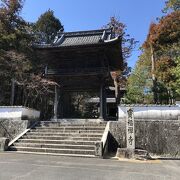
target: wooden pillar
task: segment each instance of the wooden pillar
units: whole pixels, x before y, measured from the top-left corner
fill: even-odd
[[[100,114],[99,118],[103,120],[106,118],[106,107],[107,109],[106,104],[106,100],[104,88],[104,84],[101,84],[100,91]]]
[[[58,95],[59,93],[59,99],[58,108],[58,112],[59,118],[63,118],[63,89],[61,88],[60,87],[59,91]]]
[[[11,81],[11,100],[10,105],[13,106],[14,105],[15,93],[15,80],[13,78]]]
[[[116,80],[115,92],[116,104],[116,119],[118,119],[119,115],[118,106],[119,106],[121,102],[120,102],[122,95],[121,93],[120,95],[120,88]]]
[[[103,88],[103,119],[106,120],[107,116],[107,108],[106,95],[106,91],[104,86]]]
[[[58,102],[58,89],[56,85],[55,87],[55,91],[54,104],[54,115],[53,119],[56,120],[57,118]]]
[[[120,76],[120,72],[115,72],[113,73],[112,74],[113,80],[114,82],[115,92],[116,104],[119,105],[120,103],[120,88],[118,82],[118,76]]]
[[[100,97],[99,100],[100,98],[99,104],[100,102],[100,114],[99,118],[102,119],[103,119],[103,85],[101,85],[100,90]]]

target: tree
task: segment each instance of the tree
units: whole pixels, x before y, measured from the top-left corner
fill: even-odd
[[[155,75],[155,50],[157,47],[155,38],[156,40],[157,36],[156,31],[156,26],[158,26],[154,23],[151,23],[150,25],[149,32],[147,38],[147,39],[143,45],[143,46],[145,49],[149,49],[151,56],[151,75],[153,84],[152,91],[153,91],[154,103],[157,103],[157,79]]]
[[[166,5],[164,9],[163,8],[163,12],[165,12],[165,13],[169,10],[175,11],[180,10],[180,1],[178,0],[168,0],[167,2],[166,0]]]
[[[0,103],[8,105],[9,103],[10,92],[11,84],[11,79],[13,78],[19,80],[25,79],[24,78],[24,73],[29,71],[31,67],[31,64],[26,56],[22,53],[18,53],[18,52],[13,50],[5,51],[1,50],[0,53],[0,82],[1,80],[0,87],[1,90],[0,95]]]
[[[162,48],[165,46],[171,45],[178,42],[179,41],[180,33],[180,25],[179,27],[180,21],[180,11],[175,11],[161,18],[159,22],[157,24],[153,23],[150,26],[149,34],[145,43],[147,44],[151,44],[157,49]]]
[[[114,35],[114,37],[120,36],[122,40],[121,44],[122,48],[123,60],[123,72],[114,72],[112,73],[116,90],[117,103],[119,103],[120,95],[119,93],[118,95],[118,90],[120,87],[123,88],[125,87],[127,82],[127,78],[130,73],[131,69],[132,68],[128,67],[127,60],[131,55],[132,51],[134,48],[137,42],[134,38],[131,38],[129,34],[126,33],[126,25],[118,20],[119,19],[114,16],[110,18],[110,22],[106,25],[102,27],[105,28],[112,28],[112,31]]]
[[[56,35],[58,31],[64,31],[63,25],[61,23],[59,19],[58,19],[54,16],[54,12],[51,10],[49,10],[47,11],[39,17],[38,21],[35,24],[35,30],[40,33],[44,36],[44,41],[47,43],[51,43],[54,39],[54,38]]]
[[[178,96],[180,96],[180,56],[178,56],[175,61],[176,65],[172,70],[172,73],[175,77],[176,81],[174,81],[172,85],[173,85],[174,88],[177,95]]]
[[[151,49],[152,63],[152,78],[154,78],[154,96],[156,95],[155,100],[156,98],[155,102],[157,102],[157,89],[161,87],[163,87],[164,91],[166,92],[166,96],[162,97],[166,99],[167,103],[172,101],[173,100],[169,100],[175,96],[175,91],[176,91],[172,85],[176,80],[174,75],[172,74],[172,70],[176,65],[175,60],[178,55],[179,57],[179,54],[176,47],[178,47],[180,43],[180,26],[179,28],[180,20],[180,11],[175,11],[161,18],[157,24],[153,23],[150,27],[149,33],[146,41],[143,47],[146,49]],[[157,88],[157,83],[162,86],[158,87]]]
[[[127,103],[151,103],[153,102],[152,89],[151,69],[151,63],[149,60],[151,54],[149,50],[147,51],[148,50],[144,51],[143,52],[136,64],[135,68],[132,72],[127,81],[127,93],[125,97],[126,100],[124,101]]]
[[[34,108],[39,109],[39,110],[47,106],[41,106],[45,104],[45,97],[49,97],[53,93],[52,86],[58,85],[54,82],[44,79],[41,72],[38,72],[39,64],[36,63],[40,61],[38,61],[33,50],[31,45],[34,39],[31,35],[30,30],[29,24],[23,20],[20,14],[23,4],[23,0],[3,0],[0,6],[0,105],[10,105],[11,89],[11,82],[12,78],[16,85],[16,89],[19,89],[18,94],[16,105],[24,105]]]
[[[31,41],[31,37],[27,32],[26,30],[27,24],[22,18],[20,15],[20,14],[23,4],[24,1],[20,0],[3,0],[0,6],[0,49],[8,50],[13,49],[19,50],[22,51],[22,50],[26,51],[28,49],[26,49]]]
[[[31,41],[31,37],[26,32],[26,24],[24,20],[19,15],[23,5],[23,1],[21,0],[3,0],[0,6],[0,72],[1,70],[0,77],[0,82],[1,80],[0,87],[1,90],[0,95],[0,102],[7,105],[9,104],[10,91],[11,81],[12,78],[22,79],[23,77],[23,73],[24,73],[30,70],[31,66],[31,62],[29,60],[28,53],[30,50],[29,45]]]
[[[131,56],[132,51],[134,48],[137,42],[136,40],[135,42],[135,39],[130,37],[130,35],[126,33],[126,25],[118,20],[119,19],[114,16],[110,18],[110,22],[106,25],[102,27],[105,28],[112,28],[113,32],[115,37],[120,36],[121,36],[122,40],[122,47],[123,57],[125,61]]]
[[[178,59],[180,55],[179,51],[180,43],[180,12],[178,8],[179,1],[175,0],[170,0],[166,2],[166,8],[171,9],[170,13],[158,19],[158,22],[150,24],[149,32],[147,38],[142,47],[143,51],[141,56],[148,51],[150,52],[149,62],[151,62],[151,73],[153,84],[152,90],[154,94],[154,103],[173,103],[173,99],[178,95],[178,88],[179,76],[175,74],[178,73],[178,63],[179,63]]]

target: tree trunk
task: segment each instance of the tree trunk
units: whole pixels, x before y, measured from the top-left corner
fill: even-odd
[[[155,76],[155,59],[153,46],[151,45],[150,47],[151,51],[151,61],[152,65],[151,70],[152,75],[153,87],[153,91],[154,103],[157,104],[157,80]]]

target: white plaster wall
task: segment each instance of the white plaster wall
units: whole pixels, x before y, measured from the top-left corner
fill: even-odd
[[[130,105],[132,106],[119,106],[118,109],[118,113],[119,119],[124,119],[126,116],[126,112],[128,107],[129,107],[133,108],[134,112],[134,115],[135,119],[144,119],[142,120],[148,119],[157,120],[155,119],[162,120],[177,120],[180,115],[180,107],[178,106],[144,106],[134,106]]]
[[[0,119],[22,119],[23,116],[25,116],[29,119],[38,119],[40,116],[40,112],[32,109],[20,106],[0,106]]]
[[[36,119],[40,117],[40,112],[33,109],[25,108],[23,108],[22,111],[22,116],[26,116],[30,119]]]

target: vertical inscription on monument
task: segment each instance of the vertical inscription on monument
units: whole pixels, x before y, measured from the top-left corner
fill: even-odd
[[[131,149],[135,149],[135,139],[134,124],[134,113],[132,108],[127,108],[126,117],[126,138],[127,138],[126,140],[127,144],[127,148]]]

